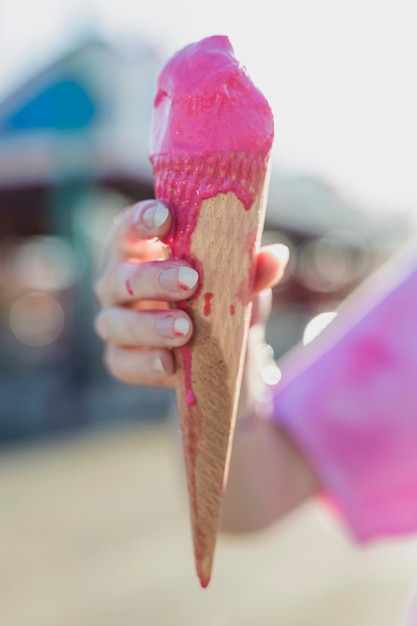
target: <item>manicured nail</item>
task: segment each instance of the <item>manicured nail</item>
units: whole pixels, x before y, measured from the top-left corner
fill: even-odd
[[[180,317],[179,318],[175,318],[174,325],[174,332],[175,336],[180,337],[181,337],[185,336],[188,332],[190,328],[190,324],[187,318]]]
[[[197,283],[198,279],[198,275],[197,271],[193,269],[186,266],[181,266],[178,271],[178,282],[180,287],[184,290],[188,290],[194,287]]]
[[[162,204],[158,203],[152,205],[146,209],[142,216],[142,220],[145,225],[149,230],[153,230],[157,229],[163,225],[166,221],[169,215],[169,211],[167,207]]]
[[[165,269],[158,275],[158,280],[162,288],[174,292],[178,292],[179,289],[185,291],[192,289],[197,284],[198,278],[198,274],[194,269],[184,266]]]
[[[171,316],[167,316],[160,319],[156,322],[155,327],[156,332],[161,336],[167,338],[177,337],[181,337],[185,336],[188,332],[190,328],[190,324],[187,318],[179,317],[175,317]]]
[[[152,363],[151,363],[153,371],[160,373],[164,373],[165,369],[162,360],[161,356],[157,356],[152,359]]]

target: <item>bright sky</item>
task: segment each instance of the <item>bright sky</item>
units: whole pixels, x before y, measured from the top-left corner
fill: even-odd
[[[417,43],[415,24],[415,0],[239,0],[131,0],[4,0],[0,5],[0,97],[34,67],[41,67],[55,52],[66,48],[85,29],[95,29],[105,34],[144,38],[159,47],[163,56],[168,56],[183,45],[213,34],[227,34],[238,58],[267,97],[274,112],[276,123],[274,163],[318,173],[369,208],[384,211],[412,209],[417,213],[417,90],[415,86]]]

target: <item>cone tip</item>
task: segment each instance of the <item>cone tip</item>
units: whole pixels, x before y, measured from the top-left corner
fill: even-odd
[[[209,584],[211,576],[212,559],[207,556],[201,560],[197,565],[197,572],[201,587],[203,588],[207,588]]]
[[[207,588],[209,584],[210,580],[210,576],[199,572],[198,574],[200,582],[201,587],[203,588]]]

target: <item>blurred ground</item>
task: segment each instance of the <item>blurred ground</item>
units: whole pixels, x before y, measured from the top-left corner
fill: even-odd
[[[187,511],[178,452],[171,427],[130,425],[121,429],[80,436],[3,453],[0,462],[0,598],[1,624],[7,626],[220,626],[391,626],[403,623],[404,608],[417,581],[417,539],[411,539],[361,550],[352,547],[341,530],[317,504],[308,505],[279,526],[252,538],[220,538],[212,580],[207,590],[200,589],[194,571]]]

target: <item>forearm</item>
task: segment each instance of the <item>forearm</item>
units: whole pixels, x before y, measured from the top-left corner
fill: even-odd
[[[221,523],[221,530],[225,532],[248,532],[258,530],[278,520],[318,492],[319,487],[316,477],[305,458],[288,436],[271,421],[262,419],[253,423],[249,429],[240,429],[238,424],[238,434],[233,448],[227,488],[224,498]]]
[[[273,388],[266,385],[264,378],[265,369],[275,365],[269,346],[264,343],[264,325],[258,324],[251,327],[250,331],[233,448],[232,453],[227,487],[224,497],[221,524],[221,530],[229,532],[247,532],[260,529],[279,519],[312,496],[319,490],[317,479],[307,461],[291,438],[275,423],[271,420]],[[266,316],[267,307],[263,312],[259,308],[258,315],[261,319]]]

